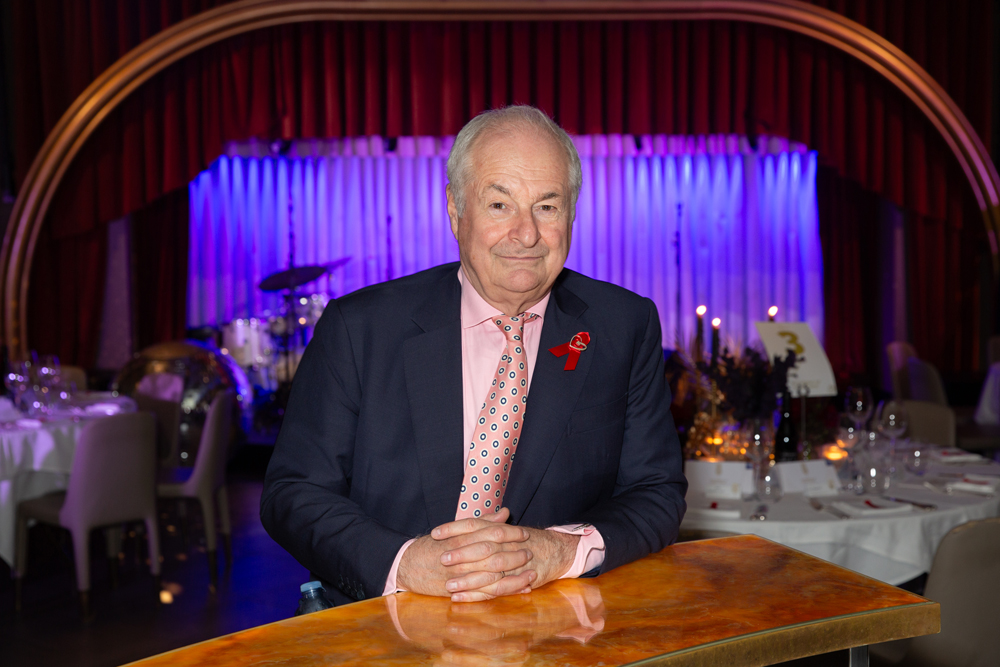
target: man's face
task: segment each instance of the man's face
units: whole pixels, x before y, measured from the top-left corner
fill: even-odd
[[[562,269],[570,247],[572,221],[571,212],[572,206],[568,167],[564,153],[554,139],[531,129],[512,129],[480,136],[473,146],[471,156],[471,177],[465,188],[465,209],[460,219],[450,185],[448,193],[448,208],[453,233],[458,241],[462,263],[468,278],[487,301],[513,316],[505,307],[518,308],[533,305],[545,295]]]

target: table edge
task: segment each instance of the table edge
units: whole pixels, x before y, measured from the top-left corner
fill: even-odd
[[[738,664],[742,667],[762,667],[782,662],[855,647],[931,634],[940,633],[940,604],[928,600],[923,602],[847,614],[752,632],[628,663],[624,667],[713,667],[720,664]],[[848,642],[830,636],[831,626],[836,626],[837,634],[850,633],[852,639]],[[877,623],[871,623],[873,615],[878,616]]]

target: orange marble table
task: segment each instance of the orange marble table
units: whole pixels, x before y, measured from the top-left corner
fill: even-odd
[[[595,579],[557,581],[529,594],[481,603],[459,603],[407,593],[360,602],[247,630],[133,663],[141,666],[364,665],[454,664],[607,665],[768,665],[795,658],[940,631],[938,604],[756,536],[748,535],[679,544]]]

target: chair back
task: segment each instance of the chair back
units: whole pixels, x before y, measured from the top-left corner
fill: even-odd
[[[1000,634],[996,625],[1000,614],[1000,517],[965,523],[951,530],[942,540],[937,550],[929,573],[924,595],[941,605],[941,633],[915,638],[907,653],[907,664],[912,664],[942,666],[983,667],[1000,665]]]
[[[886,349],[892,381],[894,398],[901,400],[912,398],[909,392],[909,380],[907,366],[908,359],[917,357],[916,351],[908,342],[895,341],[888,344]]]
[[[193,471],[186,485],[195,488],[207,488],[212,492],[225,482],[225,470],[234,406],[234,391],[226,390],[215,397],[212,402],[203,428]]]
[[[936,367],[929,363],[914,357],[907,360],[907,369],[909,380],[909,399],[934,403],[947,406],[948,402],[943,383]]]
[[[60,369],[60,382],[68,386],[75,386],[75,391],[85,391],[88,389],[87,382],[87,376],[85,370],[78,366],[62,365]]]
[[[180,402],[183,394],[184,386],[184,380],[181,376],[170,373],[151,373],[140,380],[136,387],[137,393],[142,393],[163,400]]]
[[[906,435],[912,439],[947,447],[954,447],[956,443],[956,419],[955,412],[950,407],[923,401],[903,400],[908,416],[908,426]]]
[[[83,427],[75,453],[65,502],[60,512],[60,523],[65,526],[74,526],[85,529],[155,516],[156,448],[156,428],[154,416],[146,413],[128,413],[95,419]]]
[[[141,393],[137,393],[135,399],[139,411],[151,413],[155,416],[157,425],[157,455],[159,460],[166,465],[177,465],[176,461],[178,453],[179,432],[181,408],[178,402],[164,400]]]

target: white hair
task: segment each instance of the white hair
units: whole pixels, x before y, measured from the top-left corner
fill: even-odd
[[[581,162],[576,148],[570,136],[544,112],[535,107],[527,105],[515,105],[482,112],[467,123],[457,135],[447,161],[447,175],[459,216],[463,215],[465,206],[465,189],[471,177],[471,151],[477,139],[486,133],[513,128],[531,128],[553,138],[565,154],[568,169],[571,200],[570,214],[572,219],[582,182]]]

